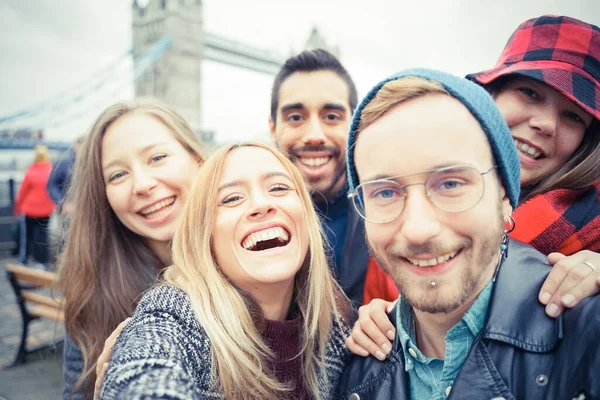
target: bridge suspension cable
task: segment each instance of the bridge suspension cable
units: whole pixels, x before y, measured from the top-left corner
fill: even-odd
[[[0,116],[0,124],[23,125],[23,121],[28,121],[27,125],[42,128],[57,126],[75,118],[83,116],[98,102],[94,102],[91,107],[85,107],[85,110],[81,110],[67,114],[69,117],[60,118],[60,121],[56,121],[56,116],[70,112],[72,108],[82,104],[87,99],[117,81],[117,87],[113,88],[110,93],[114,95],[136,80],[157,61],[172,43],[171,37],[166,35],[159,40],[144,54],[134,60],[133,72],[130,68],[130,62],[132,53],[131,49],[107,67],[95,73],[87,80],[40,103],[6,116]]]

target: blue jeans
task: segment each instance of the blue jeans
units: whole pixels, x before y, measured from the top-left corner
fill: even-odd
[[[33,218],[22,214],[19,216],[20,228],[19,259],[22,264],[26,266],[29,253],[33,256],[34,261],[38,263],[47,264],[49,260],[49,252],[48,233],[49,217],[39,218]]]

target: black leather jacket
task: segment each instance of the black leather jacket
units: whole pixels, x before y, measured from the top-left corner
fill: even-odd
[[[568,310],[556,319],[548,318],[537,299],[538,292],[549,270],[545,256],[528,246],[514,241],[509,246],[508,256],[500,268],[493,290],[485,325],[475,341],[452,386],[448,399],[542,399],[579,400],[600,399],[600,296],[595,296],[584,300],[572,310]],[[364,358],[355,356],[348,367],[340,385],[340,398],[354,400],[399,400],[410,399],[409,378],[404,368],[404,358],[401,345],[396,337],[389,359],[381,362],[372,357]],[[390,314],[391,322],[396,325],[395,308]]]

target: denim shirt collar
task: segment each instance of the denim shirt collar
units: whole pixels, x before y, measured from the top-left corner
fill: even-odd
[[[403,351],[405,372],[413,368],[412,362],[409,358],[408,348],[412,348],[416,352],[418,361],[426,363],[429,359],[420,351],[416,345],[416,340],[414,334],[414,314],[411,306],[400,296],[398,305],[396,308],[396,315],[398,338]],[[486,320],[486,316],[492,293],[493,285],[493,281],[491,278],[471,306],[463,316],[460,322],[447,332],[445,340],[447,344],[449,337],[453,337],[453,330],[463,323],[467,326],[473,336],[476,337],[483,328]]]

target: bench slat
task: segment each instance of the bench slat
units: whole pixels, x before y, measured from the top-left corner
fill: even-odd
[[[59,298],[57,299],[47,296],[28,290],[23,290],[21,293],[22,297],[27,301],[38,304],[43,305],[54,308],[58,308],[58,309],[62,308],[62,304],[59,302],[63,299]]]
[[[64,322],[64,313],[60,310],[54,307],[50,307],[43,305],[35,305],[37,306],[28,307],[28,312],[33,316],[45,318],[57,321],[58,322]]]
[[[13,273],[16,279],[22,281],[30,283],[39,286],[50,287],[48,288],[58,289],[58,276],[56,273],[48,271],[42,271],[38,270],[28,267],[11,264],[7,264],[6,269],[12,273]]]

